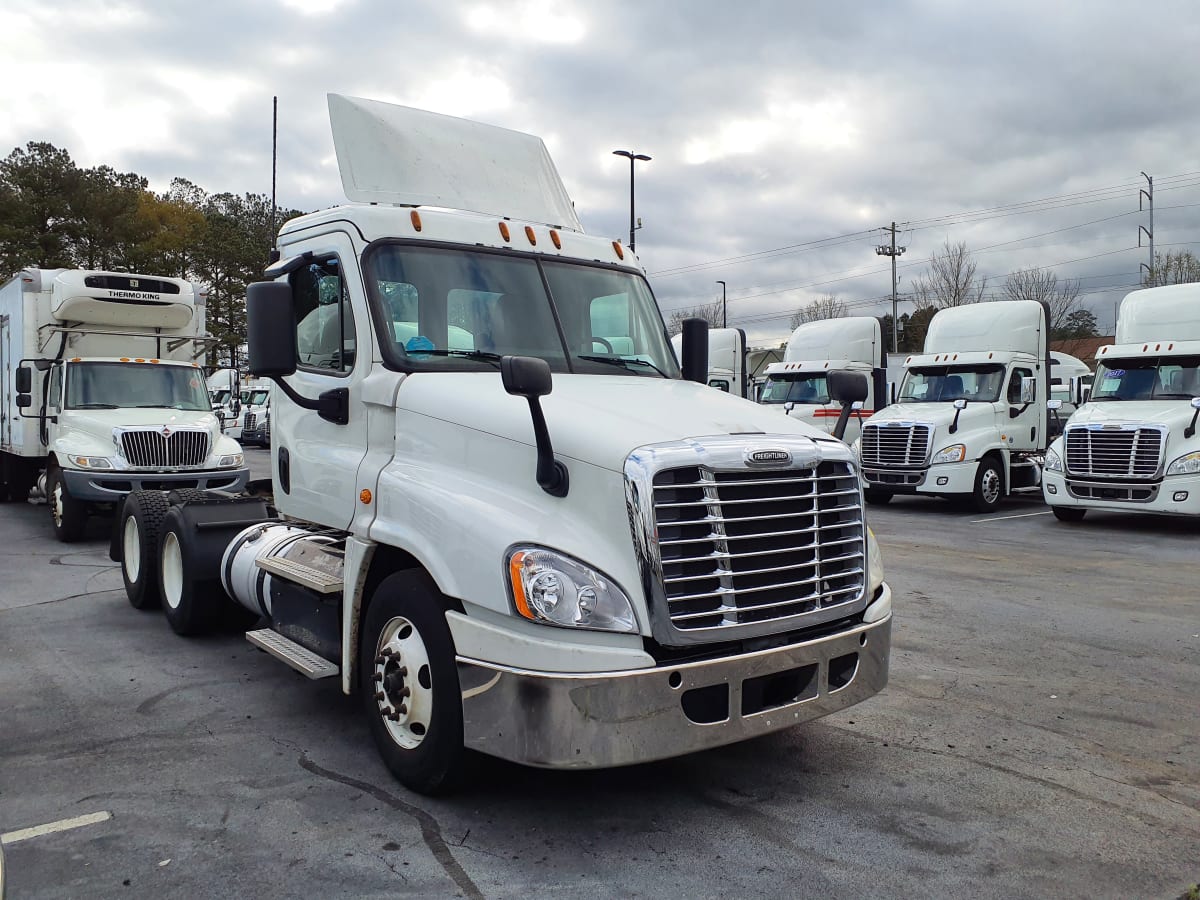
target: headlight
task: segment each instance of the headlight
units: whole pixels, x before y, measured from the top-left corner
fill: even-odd
[[[104,469],[109,469],[113,468],[111,461],[107,458],[103,457],[89,456],[77,456],[68,454],[67,457],[72,464],[81,468]]]
[[[1044,467],[1045,471],[1062,472],[1063,468],[1062,460],[1058,453],[1051,449],[1047,451],[1045,459]]]
[[[229,467],[234,467],[243,465],[244,461],[244,454],[239,453],[221,456],[218,462],[218,467],[222,468]]]
[[[1172,462],[1168,468],[1166,474],[1171,475],[1196,474],[1200,472],[1200,451],[1184,454]]]
[[[509,552],[508,567],[511,589],[517,611],[528,620],[563,626],[636,633],[637,623],[630,600],[608,577],[578,561],[550,550],[533,547],[518,547]]]
[[[883,564],[881,551],[872,530],[867,528],[867,559],[869,588],[868,597],[874,597],[876,591],[883,582],[884,578]]]
[[[945,447],[934,454],[931,460],[931,464],[962,462],[966,455],[966,449],[964,444],[955,444]]]

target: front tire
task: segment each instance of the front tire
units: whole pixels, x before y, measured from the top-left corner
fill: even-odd
[[[973,492],[971,496],[971,505],[976,512],[987,513],[992,512],[999,506],[1003,496],[1004,481],[1001,466],[994,457],[989,456],[981,460],[976,474]]]
[[[56,466],[52,466],[47,474],[47,498],[51,513],[54,530],[57,539],[64,543],[73,543],[82,539],[87,523],[87,507],[84,502],[71,496],[61,476],[61,470]]]
[[[1073,507],[1067,507],[1053,506],[1051,508],[1054,515],[1059,521],[1071,523],[1077,523],[1083,520],[1086,514],[1086,510]]]
[[[129,602],[135,609],[144,610],[158,608],[161,603],[158,544],[163,521],[169,509],[167,498],[159,491],[135,491],[128,495],[121,511],[118,533],[122,577]]]
[[[172,630],[182,636],[196,636],[212,630],[218,618],[225,596],[219,585],[214,586],[211,580],[199,578],[188,547],[188,529],[177,507],[172,507],[165,515],[158,547],[158,578],[165,616]]]
[[[431,577],[423,571],[404,571],[385,578],[375,592],[367,614],[359,647],[359,686],[371,734],[386,765],[400,782],[417,793],[434,794],[450,790],[463,775],[465,756],[462,705],[453,642],[445,616],[441,595]]]

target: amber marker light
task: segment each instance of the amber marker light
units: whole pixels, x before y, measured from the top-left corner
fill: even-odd
[[[619,241],[613,241],[612,244],[614,250],[619,260],[624,260],[624,254],[622,246]]]
[[[136,358],[135,357],[134,362],[139,363],[144,363],[146,360],[143,358]]]
[[[361,504],[370,504],[373,498],[372,492],[368,489],[364,489],[360,491],[359,497]]]
[[[410,213],[410,219],[415,231],[420,232],[422,229],[422,222],[418,211],[414,209]]]
[[[81,362],[83,358],[79,357],[75,357],[70,360],[72,362]]]
[[[120,362],[129,362],[131,358],[126,357],[122,357],[121,359],[120,357]]]
[[[551,229],[550,235],[555,248],[561,250],[562,246],[561,240],[560,236],[557,231]]]
[[[534,229],[530,226],[525,226],[525,233],[527,238],[529,242],[532,246],[536,246],[536,235]]]
[[[498,223],[500,234],[505,242],[510,242],[511,238],[510,231],[506,222],[502,221]]]
[[[520,551],[512,555],[509,562],[510,582],[512,586],[514,602],[519,613],[524,617],[531,620],[535,618],[528,604],[523,585],[522,574],[523,563],[525,556],[525,551]]]

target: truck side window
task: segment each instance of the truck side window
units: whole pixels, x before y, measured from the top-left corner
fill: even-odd
[[[47,408],[51,410],[58,410],[61,408],[62,392],[62,385],[63,365],[54,365],[51,371],[47,400]]]
[[[1007,394],[1007,400],[1009,404],[1018,405],[1021,403],[1021,382],[1022,378],[1033,377],[1034,374],[1031,370],[1023,368],[1014,368],[1010,378]]]
[[[356,347],[355,330],[351,305],[339,260],[333,256],[310,263],[289,276],[295,301],[298,360],[298,367],[334,374],[348,373],[353,367]]]

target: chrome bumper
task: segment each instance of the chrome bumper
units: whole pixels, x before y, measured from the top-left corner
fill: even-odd
[[[70,495],[77,499],[92,502],[118,502],[131,491],[150,489],[169,491],[178,488],[216,489],[234,492],[242,490],[248,482],[250,473],[248,467],[217,470],[191,470],[172,472],[157,472],[142,470],[91,470],[61,469],[62,478]]]
[[[460,657],[458,661],[466,746],[481,752],[528,765],[555,768],[604,768],[639,763],[681,755],[766,734],[849,707],[879,692],[887,684],[891,625],[890,617],[808,642],[721,659],[620,672],[572,674],[524,671]]]

